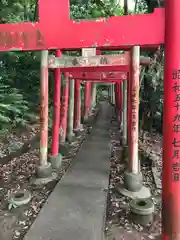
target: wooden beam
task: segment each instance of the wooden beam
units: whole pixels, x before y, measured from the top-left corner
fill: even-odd
[[[54,55],[50,55],[49,58],[49,68],[69,68],[89,67],[116,66],[128,66],[130,62],[129,55],[128,53],[125,54],[119,55],[100,55],[88,57],[82,57],[84,56],[77,57],[65,56],[61,57],[57,57]],[[150,62],[150,58],[148,57],[141,57],[141,59],[140,63],[143,64],[148,65]]]

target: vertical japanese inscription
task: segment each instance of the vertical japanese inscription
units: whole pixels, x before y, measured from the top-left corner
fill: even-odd
[[[180,92],[180,70],[173,70],[172,74],[173,84],[172,89],[175,94],[175,96],[173,100],[174,101],[174,105],[175,113],[172,120],[173,121],[172,130],[174,134],[174,138],[172,143],[173,147],[172,162],[172,168],[173,176],[172,177],[174,182],[180,181],[180,164],[179,160],[180,154],[180,141],[178,137],[178,135],[180,132]],[[176,136],[177,134],[177,138]]]
[[[137,103],[136,94],[136,87],[135,86],[131,86],[133,87],[132,90],[132,94],[131,92],[132,96],[132,131],[136,131],[136,127],[137,117],[136,118],[137,112],[136,107]]]

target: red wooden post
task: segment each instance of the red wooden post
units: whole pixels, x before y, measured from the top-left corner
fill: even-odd
[[[129,162],[132,173],[137,174],[139,173],[139,168],[138,149],[138,138],[139,118],[139,84],[140,66],[139,57],[140,51],[140,47],[133,47],[131,51],[131,62],[132,60],[131,67],[131,77],[130,75],[131,81],[130,101],[130,107],[131,111],[130,120],[131,124],[130,133],[130,146],[129,144],[130,150],[130,160]]]
[[[108,78],[111,82],[112,80],[116,81],[123,80],[127,80],[127,73],[125,72],[102,72],[98,71],[98,68],[94,67],[94,72],[73,72],[69,75],[71,75],[73,79],[77,79],[86,81],[91,80],[92,82],[95,81],[96,83],[97,79],[99,81],[108,81]]]
[[[138,138],[139,116],[139,86],[140,64],[140,59],[139,61],[140,53],[140,48],[141,47],[137,46],[132,48],[131,53],[131,65],[130,77],[131,85],[129,93],[130,95],[130,110],[131,108],[130,117],[130,125],[128,125],[128,128],[130,128],[129,145],[129,153],[130,151],[128,168],[124,176],[124,188],[120,188],[119,190],[123,195],[128,196],[132,198],[147,198],[151,196],[150,190],[147,188],[143,186],[142,180],[142,176],[140,172],[140,165],[138,155]]]
[[[81,87],[80,89],[81,85],[81,81],[79,80],[75,80],[75,98],[74,113],[74,129],[76,133],[79,129],[80,131],[81,125]]]
[[[68,106],[69,90],[69,73],[65,73],[65,76],[63,88],[63,99],[62,114],[61,127],[62,131],[61,140],[62,143],[65,143],[66,139],[67,127],[67,120]]]
[[[164,105],[163,148],[163,170],[162,203],[163,206],[162,211],[162,230],[163,240],[170,240],[180,239],[180,127],[180,59],[180,1],[176,0],[166,0],[165,11],[166,11],[165,16],[166,17],[165,22],[166,26],[165,33],[165,68],[164,79],[165,77],[164,86]]]
[[[53,121],[52,140],[52,145],[51,158],[50,156],[51,162],[52,164],[56,162],[57,165],[57,159],[61,159],[61,155],[59,155],[59,146],[60,128],[60,108],[61,90],[61,73],[59,68],[58,68],[54,70],[54,112]],[[59,50],[56,51],[56,56],[59,57],[61,56],[61,51]],[[59,160],[59,165],[61,162],[61,160]],[[60,166],[55,166],[58,167]]]
[[[40,165],[44,166],[48,165],[47,159],[48,149],[48,51],[42,51],[41,56],[41,68],[40,95]]]
[[[52,170],[51,163],[47,161],[48,149],[48,51],[46,50],[47,51],[42,51],[41,56],[41,69],[40,90],[40,159],[39,164],[36,168],[36,170],[37,178],[33,180],[35,184],[41,184],[46,183],[50,181],[55,177],[57,176],[52,174]]]
[[[127,109],[127,113],[128,129],[128,147],[130,147],[130,137],[131,133],[130,135],[131,129],[131,96],[130,98],[131,94],[131,74],[132,74],[130,70],[129,75],[128,81],[127,92],[127,102],[128,104]]]

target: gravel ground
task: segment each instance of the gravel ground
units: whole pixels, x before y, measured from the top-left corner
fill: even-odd
[[[42,186],[35,186],[30,183],[30,179],[35,173],[35,167],[38,162],[38,158],[39,152],[38,148],[33,149],[10,161],[5,164],[0,165],[0,230],[0,240],[21,240],[24,236],[35,219],[37,215],[41,209],[43,205],[54,188],[57,182],[61,178],[68,168],[73,158],[79,149],[87,134],[89,133],[90,127],[86,127],[84,134],[78,139],[77,143],[72,145],[69,156],[63,158],[63,163],[61,167],[58,172],[58,179],[46,185]],[[0,141],[0,159],[9,154],[15,151],[23,145],[27,141],[33,138],[39,130],[39,125],[34,125],[30,127],[22,134],[13,133],[9,135],[4,139]],[[27,205],[9,210],[8,207],[8,199],[10,194],[17,191],[18,189],[29,190],[32,195],[32,199]]]
[[[117,193],[116,189],[119,183],[123,183],[123,175],[125,168],[119,159],[115,156],[114,151],[116,147],[119,147],[119,142],[115,140],[118,126],[114,116],[112,123],[110,130],[109,130],[111,138],[112,150],[111,161],[110,178],[108,195],[107,208],[107,213],[105,234],[107,240],[129,240],[152,239],[160,239],[161,219],[161,203],[160,198],[161,190],[157,188],[155,183],[154,178],[152,171],[152,162],[149,158],[144,161],[141,161],[141,167],[143,175],[144,185],[151,189],[152,197],[153,201],[155,205],[155,209],[154,220],[152,224],[146,227],[139,225],[133,223],[129,218],[129,201],[131,200]],[[149,148],[151,154],[154,139],[150,137],[140,144],[143,154],[145,153],[147,148]],[[161,146],[159,136],[155,138],[158,139],[158,144],[160,148]],[[157,148],[157,143],[155,143],[155,144]],[[142,146],[145,148],[142,150]]]
[[[38,148],[35,148],[10,161],[5,164],[0,164],[0,230],[0,239],[5,240],[22,240],[24,236],[35,219],[49,195],[54,188],[57,182],[63,175],[69,167],[74,156],[79,149],[90,129],[87,126],[85,133],[71,149],[69,156],[64,157],[62,166],[58,173],[58,179],[44,186],[35,186],[30,184],[30,180],[35,172],[35,167],[38,161]],[[142,162],[141,166],[144,178],[144,184],[150,187],[156,207],[153,224],[147,227],[143,227],[133,223],[128,219],[129,207],[129,199],[118,194],[116,188],[118,184],[123,182],[123,178],[124,166],[114,153],[114,149],[119,146],[119,143],[114,139],[117,132],[117,121],[112,121],[111,127],[109,130],[111,138],[112,150],[111,165],[109,189],[107,208],[106,228],[105,233],[108,240],[124,240],[159,239],[161,224],[161,205],[160,200],[161,189],[157,187],[154,180],[155,178],[152,171],[153,166],[156,166],[153,155],[160,160],[158,161],[159,172],[161,172],[161,137],[157,135],[151,136],[146,136],[145,142],[140,140],[140,149],[147,157],[149,161]],[[22,134],[16,132],[9,135],[4,139],[0,141],[0,160],[9,154],[14,152],[19,148],[23,146],[24,142],[28,141],[34,137],[39,130],[39,125],[34,125],[30,127]],[[32,199],[28,204],[21,207],[8,210],[8,198],[11,193],[16,191],[19,189],[26,189],[30,191],[32,195]]]

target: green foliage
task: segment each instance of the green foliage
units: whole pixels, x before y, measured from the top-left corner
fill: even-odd
[[[36,3],[38,1],[34,0],[1,0],[0,5],[0,21],[1,23],[12,22],[29,21],[33,21],[34,19]]]
[[[39,90],[39,77],[40,73],[39,68],[39,62],[37,59],[37,53],[21,52],[5,52],[7,53],[0,52],[0,73],[1,71],[0,80],[0,131],[6,128],[11,128],[10,126],[24,125],[27,121],[35,118],[35,111],[30,111],[37,108],[34,99],[38,100]],[[36,4],[36,0],[2,0],[0,3],[0,22],[3,23],[11,22],[30,21],[34,20],[34,13]]]
[[[28,121],[35,118],[35,114],[39,111],[40,71],[40,56],[39,52],[10,52],[6,53],[0,53],[0,131],[10,125],[24,124]],[[103,1],[99,0],[71,0],[71,18],[76,19],[92,19],[100,17],[107,17],[123,15],[123,8],[111,0],[107,0]],[[143,106],[143,101],[150,102],[148,106],[152,111],[156,111],[156,116],[162,116],[162,110],[163,98],[162,94],[163,76],[163,60],[160,62],[155,64],[155,68],[145,71],[145,76],[150,77],[149,85],[144,88],[144,80],[142,81],[141,92],[141,98],[142,100],[140,106]],[[0,23],[27,21],[34,21],[37,17],[37,0],[0,0]],[[148,0],[137,1],[136,8],[136,13],[140,13],[149,11],[149,6],[147,6]],[[51,86],[53,81],[51,81],[52,73],[50,76],[50,106],[52,106],[51,101],[53,95]],[[147,91],[148,88],[149,95],[142,96],[143,91]],[[84,96],[83,91],[84,87],[82,85],[81,90],[82,97]],[[52,115],[52,107],[50,109],[50,118]],[[79,52],[74,52],[73,55],[79,55]],[[72,52],[69,52],[68,55],[72,55]],[[50,125],[53,123],[50,119]],[[154,110],[154,106],[156,106],[156,110]],[[113,52],[108,54],[113,54]],[[143,108],[141,110],[143,113]]]
[[[105,1],[102,3],[101,1],[97,3],[96,1],[91,0],[86,4],[78,3],[71,5],[71,18],[74,19],[93,19],[101,17],[103,17],[118,16],[123,15],[123,9],[121,6],[117,5],[117,6],[111,1]]]

